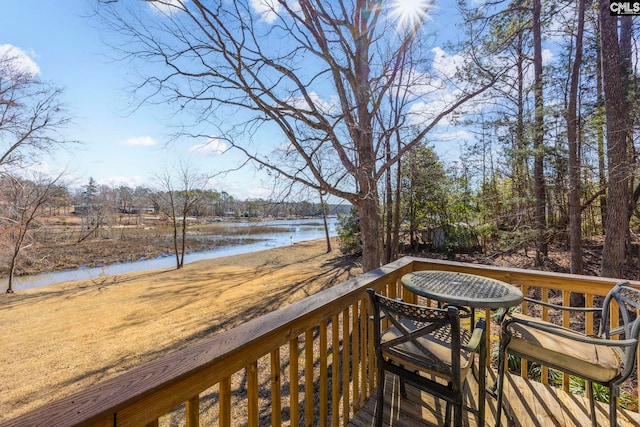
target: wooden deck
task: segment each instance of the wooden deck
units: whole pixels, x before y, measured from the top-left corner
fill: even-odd
[[[592,425],[588,399],[563,392],[555,388],[543,385],[537,382],[527,380],[518,376],[509,375],[505,390],[505,407],[515,423],[510,425],[503,409],[502,426],[527,426],[546,427],[551,426],[582,427]],[[445,403],[407,384],[407,399],[399,399],[399,381],[394,375],[388,374],[385,390],[384,426],[403,427],[428,426],[442,426],[444,418]],[[366,403],[355,415],[348,425],[352,427],[372,427],[376,404],[375,391]],[[618,413],[618,427],[634,426],[640,426],[640,414],[619,408]],[[487,394],[485,426],[495,426],[496,400]],[[608,406],[596,402],[597,426],[608,426]],[[464,426],[477,427],[477,417],[471,413],[465,413]],[[473,391],[467,394],[467,401],[472,403],[468,406],[476,406],[477,394]],[[477,384],[472,378],[471,387],[477,389]],[[488,384],[494,384],[491,376],[487,380]]]

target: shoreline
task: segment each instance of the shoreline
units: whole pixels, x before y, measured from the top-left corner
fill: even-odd
[[[65,282],[83,280],[89,280],[121,274],[168,268],[175,268],[175,254],[162,253],[155,257],[145,258],[139,258],[132,261],[119,261],[104,263],[100,265],[92,264],[73,268],[44,271],[26,275],[14,275],[14,291],[18,292]],[[207,257],[203,259],[212,259],[246,253],[242,251],[231,254],[223,254],[227,250],[231,251],[235,248],[250,247],[264,242],[264,240],[254,239],[246,239],[251,241],[247,243],[228,243],[212,248],[193,251],[185,253],[185,264],[203,260],[202,255]],[[0,276],[0,291],[5,291],[9,276]],[[221,252],[222,254],[210,256],[213,252]],[[44,281],[51,281],[51,283],[41,283]],[[187,258],[197,258],[191,261]]]
[[[3,347],[0,362],[9,367],[0,376],[0,423],[49,401],[119,374],[197,341],[279,308],[360,274],[362,270],[337,250],[327,254],[324,238],[293,245],[244,254],[193,262],[180,269],[159,269],[86,280],[59,283],[0,296],[0,321],[4,325]],[[332,247],[337,247],[336,239],[332,238]]]
[[[156,229],[150,229],[143,232],[138,229],[130,235],[111,236],[113,238],[94,238],[80,242],[70,239],[63,241],[55,240],[48,243],[40,243],[21,253],[13,280],[13,291],[19,291],[65,281],[87,279],[150,269],[176,267],[175,252],[172,238],[165,232],[160,232]],[[233,255],[287,245],[298,242],[324,238],[324,229],[313,220],[300,220],[258,225],[239,223],[232,225],[216,223],[193,227],[186,241],[185,264],[202,259]],[[7,271],[1,271],[0,276],[0,293],[8,288]]]

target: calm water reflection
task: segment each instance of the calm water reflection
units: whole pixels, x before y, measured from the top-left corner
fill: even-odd
[[[243,235],[242,238],[255,239],[261,239],[259,243],[243,244],[222,247],[207,251],[197,252],[185,255],[185,263],[201,260],[248,253],[290,245],[297,242],[320,239],[325,237],[324,227],[321,218],[311,220],[277,220],[261,222],[257,225],[279,228],[286,228],[288,231],[251,235]],[[20,276],[14,277],[14,290],[18,291],[67,281],[91,279],[132,272],[163,268],[170,268],[175,266],[175,255],[172,255],[154,259],[108,265],[100,267],[61,271],[29,276]],[[329,236],[336,236],[335,224],[336,218],[329,218]],[[247,222],[245,223],[229,223],[234,227],[244,227],[257,224]],[[7,279],[1,279],[0,288],[3,292],[7,287]]]

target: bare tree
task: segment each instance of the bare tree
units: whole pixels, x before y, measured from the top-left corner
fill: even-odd
[[[206,188],[209,178],[196,170],[188,160],[179,159],[177,165],[173,168],[168,167],[157,176],[157,189],[152,195],[153,201],[170,220],[173,231],[173,242],[176,261],[176,269],[183,268],[186,249],[186,242],[187,228],[189,216],[205,194],[202,190]]]
[[[14,169],[22,169],[55,146],[68,142],[61,134],[61,130],[69,124],[70,120],[61,102],[62,90],[41,81],[35,72],[25,67],[20,52],[16,49],[10,49],[0,54],[0,166],[5,172]]]
[[[328,2],[319,0],[234,1],[160,0],[133,3],[109,0],[98,0],[98,13],[119,36],[126,35],[128,43],[120,45],[127,57],[155,64],[152,68],[139,67],[144,77],[136,93],[143,102],[159,101],[173,106],[176,111],[187,111],[198,119],[189,133],[209,138],[213,131],[260,167],[268,169],[278,176],[350,201],[358,210],[363,239],[363,267],[365,271],[379,267],[382,257],[382,233],[378,185],[388,170],[410,149],[420,143],[441,120],[487,89],[495,79],[488,65],[476,69],[471,79],[463,80],[449,67],[436,64],[423,21],[433,3],[427,0],[410,3],[414,7],[392,8],[382,1],[362,0]],[[465,52],[456,55],[456,61],[442,53],[435,57],[469,65],[481,58],[489,64],[488,56]],[[274,128],[286,158],[284,163],[260,142],[274,138]],[[401,133],[400,144],[386,159],[384,151],[393,132]],[[399,102],[387,102],[393,96]]]
[[[66,190],[66,184],[62,182],[64,173],[52,178],[41,175],[35,175],[33,179],[19,178],[5,175],[0,182],[0,192],[3,200],[0,221],[5,241],[9,250],[9,272],[7,293],[13,293],[13,280],[18,258],[22,250],[31,245],[28,241],[30,229],[35,225],[37,219],[44,214],[47,203],[52,201]]]

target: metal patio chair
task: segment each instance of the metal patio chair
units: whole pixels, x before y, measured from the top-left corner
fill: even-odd
[[[595,427],[596,423],[593,383],[599,383],[609,388],[609,417],[611,427],[616,426],[619,387],[630,375],[634,369],[640,329],[640,318],[637,314],[640,307],[640,289],[630,286],[628,282],[619,282],[605,297],[602,308],[592,307],[566,307],[525,297],[525,301],[552,309],[601,314],[599,332],[597,336],[590,336],[543,320],[518,313],[508,313],[503,320],[498,366],[497,395],[498,399],[496,425],[499,425],[502,407],[505,367],[508,353],[584,379],[591,390],[590,397],[590,407],[592,422]],[[615,306],[619,307],[620,326],[612,328],[609,321]]]
[[[377,365],[377,404],[375,414],[375,426],[381,427],[383,417],[385,372],[397,374],[401,382],[401,394],[405,398],[404,382],[408,383],[446,401],[445,426],[451,421],[451,413],[453,408],[453,426],[461,426],[463,409],[470,410],[478,415],[478,426],[484,426],[485,398],[485,367],[486,355],[484,318],[478,322],[473,332],[460,327],[460,317],[469,317],[469,311],[451,306],[444,308],[436,308],[414,305],[380,295],[368,289],[373,305],[374,336]],[[478,408],[468,408],[464,406],[463,387],[466,378],[474,362],[476,351],[479,355],[479,385]],[[381,322],[388,322],[389,327],[382,331]]]

